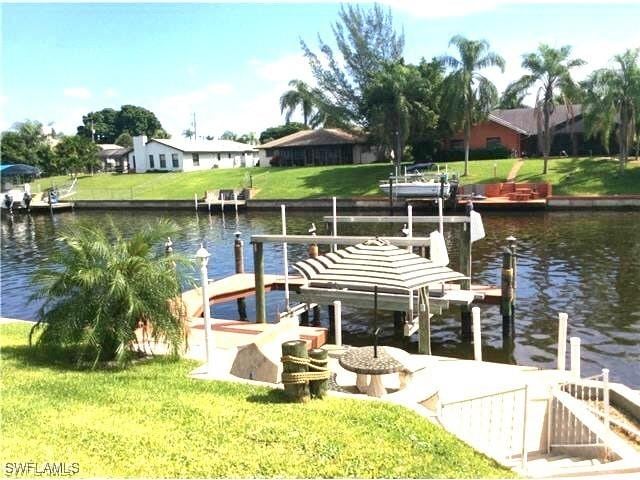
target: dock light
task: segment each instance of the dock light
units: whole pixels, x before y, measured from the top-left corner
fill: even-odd
[[[195,257],[200,265],[200,277],[202,288],[202,303],[204,319],[205,341],[206,358],[207,374],[211,370],[210,366],[213,359],[213,351],[211,339],[212,333],[210,330],[211,326],[210,317],[210,310],[208,290],[208,273],[207,266],[210,255],[208,251],[204,248],[202,242],[200,247],[196,253]]]

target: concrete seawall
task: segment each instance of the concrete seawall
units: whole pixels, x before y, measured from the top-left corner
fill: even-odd
[[[541,207],[551,210],[608,209],[640,209],[640,195],[614,195],[612,196],[552,196],[547,199],[547,205]],[[80,209],[170,209],[194,210],[195,205],[193,200],[75,200],[74,207]],[[309,209],[324,210],[332,208],[332,198],[318,198],[316,199],[272,199],[266,200],[256,199],[246,200],[246,206],[239,206],[239,210],[278,211],[283,203],[288,209],[295,210]],[[361,209],[382,210],[389,209],[389,200],[384,197],[356,197],[337,199],[337,208],[344,210],[356,210]],[[493,205],[476,202],[479,211],[489,207],[493,210],[515,211],[523,209],[522,205],[512,205],[507,204]],[[396,199],[393,203],[394,210],[405,210],[407,203],[405,199]],[[207,203],[200,202],[198,208],[201,212],[208,210]],[[220,211],[220,205],[211,205],[211,211]],[[234,209],[234,205],[225,205],[225,211],[230,211]],[[419,205],[414,204],[414,208]]]
[[[586,209],[613,208],[631,208],[635,209],[640,208],[640,195],[614,195],[610,196],[553,196],[548,199],[547,209]]]

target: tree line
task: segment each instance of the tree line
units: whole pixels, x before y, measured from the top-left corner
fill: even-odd
[[[59,135],[52,129],[46,133],[41,122],[30,120],[15,123],[10,130],[1,133],[2,150],[1,161],[6,164],[28,164],[39,168],[44,175],[51,175],[83,171],[92,171],[101,166],[98,154],[99,150],[98,143],[115,144],[124,147],[132,147],[132,137],[141,134],[156,138],[170,138],[154,113],[142,107],[131,105],[124,105],[118,110],[108,108],[88,113],[82,117],[82,125],[78,126],[76,135]]]
[[[379,145],[399,162],[407,154],[416,158],[428,157],[451,133],[464,132],[465,175],[468,171],[470,130],[473,125],[486,119],[491,109],[524,107],[524,99],[532,93],[535,97],[533,108],[538,126],[539,146],[543,156],[545,174],[554,133],[550,121],[557,105],[583,104],[587,136],[600,138],[607,150],[612,135],[619,145],[621,169],[625,166],[633,143],[640,150],[640,72],[639,49],[630,49],[614,57],[615,66],[596,70],[583,82],[575,82],[570,72],[587,62],[572,56],[571,46],[555,48],[542,43],[535,52],[523,54],[521,66],[528,72],[509,85],[500,97],[494,84],[483,73],[487,68],[496,67],[504,72],[505,60],[491,49],[488,42],[455,35],[450,42],[457,52],[455,56],[444,55],[412,65],[403,59],[404,35],[394,28],[391,12],[376,4],[370,9],[348,3],[341,7],[338,20],[332,27],[337,51],[319,37],[319,52],[314,51],[301,39],[301,47],[309,63],[316,87],[294,78],[280,98],[280,109],[288,122],[295,111],[301,111],[304,128],[335,127],[368,132],[372,142]]]

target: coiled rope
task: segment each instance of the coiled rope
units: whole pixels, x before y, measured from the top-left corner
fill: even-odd
[[[297,357],[290,355],[281,356],[281,360],[283,363],[291,363],[299,365],[305,365],[312,371],[302,372],[282,372],[282,384],[303,384],[309,381],[325,380],[330,378],[330,370],[326,367],[328,360],[322,360],[318,359]]]

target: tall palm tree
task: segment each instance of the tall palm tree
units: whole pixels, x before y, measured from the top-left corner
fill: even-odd
[[[459,35],[455,35],[448,44],[457,47],[459,58],[444,55],[441,60],[445,66],[452,68],[452,72],[445,78],[443,99],[445,107],[445,113],[451,125],[455,128],[464,130],[465,162],[464,175],[468,175],[469,147],[471,126],[487,117],[489,112],[497,102],[498,94],[494,84],[478,71],[493,66],[497,66],[504,72],[505,61],[502,57],[490,50],[488,42],[484,40],[476,41],[467,39]]]
[[[77,347],[78,361],[92,358],[94,367],[99,360],[116,360],[120,363],[126,362],[131,352],[130,345],[136,340],[135,331],[142,321],[151,324],[153,338],[166,340],[176,354],[184,339],[183,320],[183,307],[174,299],[179,298],[184,277],[182,266],[189,262],[174,254],[167,255],[154,246],[178,229],[172,222],[160,220],[154,224],[142,226],[127,240],[111,221],[108,228],[86,223],[79,223],[68,229],[59,239],[60,247],[45,268],[39,269],[33,277],[38,289],[32,299],[44,299],[37,322],[32,329],[32,335],[40,330],[36,345],[55,345]]]
[[[604,143],[608,143],[612,131],[616,130],[619,147],[620,168],[624,170],[629,154],[634,136],[637,136],[638,117],[640,113],[640,49],[628,49],[623,54],[614,56],[614,61],[618,64],[616,68],[605,68],[594,71],[587,81],[588,94],[585,109],[585,116],[588,132],[592,135],[600,135]]]
[[[288,85],[293,88],[284,93],[280,98],[280,105],[281,113],[285,113],[285,120],[288,124],[291,117],[297,108],[301,108],[303,116],[303,122],[305,126],[309,126],[309,120],[313,112],[315,100],[313,92],[309,85],[300,80],[291,80]]]
[[[586,64],[582,59],[570,59],[571,51],[571,46],[565,46],[555,49],[545,44],[541,44],[536,52],[523,55],[522,67],[530,71],[530,72],[508,86],[507,89],[514,92],[528,92],[533,86],[538,86],[536,97],[536,110],[539,114],[540,120],[541,145],[544,161],[543,175],[548,172],[548,161],[553,135],[550,126],[550,118],[555,110],[556,98],[556,92],[568,92],[575,88],[570,73],[570,69]]]

